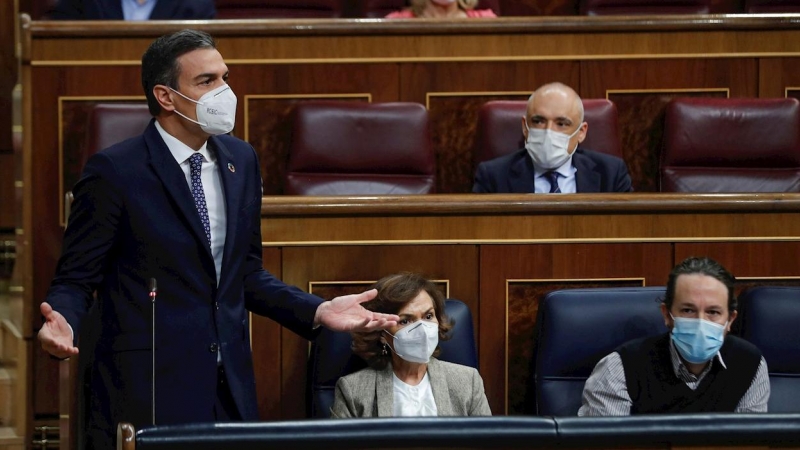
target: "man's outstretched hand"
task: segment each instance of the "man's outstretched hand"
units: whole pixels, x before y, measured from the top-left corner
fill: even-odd
[[[395,326],[400,318],[396,315],[372,312],[364,308],[361,304],[373,299],[377,294],[376,288],[362,293],[337,297],[330,301],[322,303],[318,308],[315,315],[314,324],[323,326],[335,331],[354,332],[366,332]]]
[[[38,334],[38,338],[42,345],[42,348],[54,357],[62,359],[77,355],[79,351],[77,347],[73,346],[73,332],[66,320],[61,314],[54,310],[47,302],[43,302],[40,306],[41,315],[45,318],[45,322]]]

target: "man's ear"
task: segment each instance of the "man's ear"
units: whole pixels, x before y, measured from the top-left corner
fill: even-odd
[[[522,132],[525,139],[526,142],[528,137],[527,117],[525,116],[524,115],[521,119]]]
[[[735,310],[731,312],[725,332],[730,332],[731,326],[734,321],[738,316],[738,311]]]
[[[670,329],[672,328],[672,319],[670,316],[669,311],[665,303],[662,302],[660,305],[661,312],[664,318],[664,322],[666,327]]]
[[[588,124],[587,122],[583,122],[580,127],[581,131],[580,130],[577,137],[578,139],[578,143],[582,143],[585,139],[587,135],[588,131]]]
[[[175,110],[175,105],[173,101],[172,94],[170,89],[163,85],[157,85],[153,87],[153,95],[160,105],[162,109],[170,112]]]

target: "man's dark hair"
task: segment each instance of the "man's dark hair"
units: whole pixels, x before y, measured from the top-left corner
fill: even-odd
[[[142,84],[147,100],[149,110],[152,116],[156,116],[161,112],[161,108],[153,93],[154,85],[164,85],[177,90],[177,83],[180,72],[179,57],[185,54],[198,49],[213,49],[217,47],[214,40],[209,34],[202,31],[185,29],[177,32],[159,37],[151,44],[142,57]]]
[[[668,310],[671,309],[674,299],[677,278],[681,275],[698,274],[709,276],[721,282],[727,288],[728,294],[728,307],[729,313],[737,310],[737,301],[734,294],[734,287],[735,277],[716,261],[707,257],[689,257],[673,268],[669,275],[664,302]]]

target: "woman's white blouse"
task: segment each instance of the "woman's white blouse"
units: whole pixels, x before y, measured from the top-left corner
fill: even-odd
[[[428,374],[426,373],[420,383],[416,386],[408,385],[393,374],[393,415],[397,417],[420,416],[438,416],[438,411],[434,399]]]

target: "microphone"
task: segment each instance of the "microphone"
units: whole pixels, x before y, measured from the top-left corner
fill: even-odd
[[[155,343],[156,345],[155,336],[155,303],[157,295],[157,283],[155,278],[150,278],[149,283],[149,297],[151,301],[151,329],[152,333],[151,338],[152,338],[151,343],[152,370],[151,377],[151,403],[152,425],[156,425],[155,404]]]

